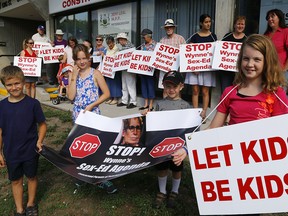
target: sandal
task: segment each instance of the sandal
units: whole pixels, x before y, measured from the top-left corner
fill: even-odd
[[[159,209],[161,206],[165,201],[167,197],[167,195],[160,192],[158,192],[155,200],[155,203],[153,203],[153,208]]]
[[[22,213],[15,212],[14,215],[15,216],[26,216],[26,214],[24,210]]]
[[[176,204],[176,201],[178,194],[174,192],[171,192],[169,195],[167,203],[167,207],[170,208],[175,208]]]
[[[38,206],[36,203],[34,206],[30,206],[28,207],[27,205],[26,210],[26,216],[38,216]]]

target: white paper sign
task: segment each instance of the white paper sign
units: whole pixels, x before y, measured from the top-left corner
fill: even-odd
[[[114,57],[108,56],[105,55],[103,59],[103,61],[100,66],[100,68],[99,66],[101,72],[103,76],[108,77],[114,79],[115,73],[114,71],[113,73]]]
[[[221,70],[237,72],[236,66],[238,57],[242,44],[242,43],[233,42],[227,41],[217,41],[216,44],[214,52],[213,59],[212,68],[216,70]]]
[[[180,72],[207,71],[211,71],[212,69],[212,62],[213,54],[215,46],[215,42],[210,42],[212,43],[196,43],[186,44],[180,45]]]
[[[178,55],[180,50],[178,48],[160,43],[157,43],[154,50],[153,55],[150,62],[150,66],[163,71],[168,72],[172,70],[177,70],[178,68],[177,64],[179,65],[177,62],[177,55]]]
[[[91,58],[92,56],[93,63],[98,63],[102,61],[102,55],[92,55]]]
[[[23,57],[15,56],[14,59],[14,66],[18,66],[23,71],[24,75],[24,76],[39,77],[41,76],[41,63],[42,59],[41,58],[29,57]]]
[[[287,143],[288,131],[288,114],[279,116],[224,127],[197,132],[192,135],[186,133],[186,140],[188,147],[189,156],[197,199],[199,210],[201,215],[245,214],[264,213],[288,212],[288,147]]]
[[[128,72],[140,74],[144,75],[153,76],[154,72],[154,68],[150,67],[149,64],[153,52],[139,50],[135,50],[132,54],[128,70]]]
[[[50,43],[42,42],[34,42],[33,48],[32,48],[34,52],[35,52],[38,57],[40,57],[42,56],[39,56],[40,52],[41,49],[49,47],[53,47],[52,46]]]
[[[135,48],[131,48],[129,49],[123,50],[119,52],[116,54],[114,64],[113,71],[116,71],[127,70],[129,66],[132,54],[135,50]]]
[[[58,57],[61,55],[64,55],[64,46],[58,46],[56,47],[46,47],[39,49],[39,52],[38,57],[42,57],[43,59],[43,63],[46,64],[55,63],[59,63]]]

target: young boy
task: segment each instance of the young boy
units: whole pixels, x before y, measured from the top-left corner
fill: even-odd
[[[172,189],[168,197],[167,203],[167,207],[171,208],[175,208],[175,201],[177,197],[180,184],[181,180],[181,173],[183,169],[183,162],[182,162],[176,166],[172,160],[156,165],[158,172],[158,179],[159,191],[156,198],[155,203],[152,205],[156,208],[160,208],[161,205],[166,201],[167,197],[166,184],[167,186],[168,169],[172,170]],[[191,108],[189,104],[181,98],[180,92],[184,87],[184,80],[180,72],[172,71],[165,74],[163,79],[164,93],[168,96],[156,104],[156,111],[174,110],[181,109],[186,109]]]
[[[25,82],[25,78],[22,70],[16,66],[7,66],[1,70],[0,75],[1,82],[5,87],[10,95],[6,98],[0,101],[0,167],[7,167],[9,180],[11,181],[13,196],[16,207],[16,211],[15,215],[28,215],[38,215],[38,208],[35,200],[38,180],[36,176],[39,156],[36,151],[40,152],[42,149],[43,142],[46,132],[46,127],[45,118],[39,102],[35,99],[29,97],[23,93],[23,89]],[[27,178],[28,186],[28,200],[26,210],[23,206],[23,178],[24,174]],[[39,131],[37,135],[37,126],[38,124]]]

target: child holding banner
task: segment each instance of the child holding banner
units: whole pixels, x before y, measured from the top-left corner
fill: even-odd
[[[70,100],[74,100],[73,116],[74,123],[79,114],[81,110],[94,112],[95,113],[100,114],[99,105],[109,98],[110,94],[109,90],[104,78],[99,70],[91,68],[89,63],[90,55],[87,47],[83,44],[79,44],[74,47],[73,52],[73,59],[76,64],[73,69],[73,72],[69,74],[68,97]],[[98,187],[106,189],[107,193],[116,193],[117,189],[112,183],[112,182],[106,181],[99,184]],[[102,93],[99,97],[99,87]]]
[[[167,203],[167,207],[171,208],[175,207],[177,197],[180,184],[183,167],[183,162],[176,165],[170,160],[156,165],[158,172],[158,179],[159,191],[156,198],[155,203],[152,205],[156,208],[160,208],[162,204],[166,201],[167,197],[167,193],[166,189],[168,174],[168,169],[172,170],[172,189],[168,197]],[[184,87],[184,80],[180,72],[174,72],[172,71],[165,74],[163,79],[164,93],[168,96],[163,99],[156,104],[156,111],[173,110],[182,109],[186,109],[191,108],[189,104],[181,98],[180,92]]]
[[[285,78],[278,60],[277,53],[273,44],[266,36],[255,34],[248,37],[246,41],[242,45],[237,63],[237,67],[239,71],[236,75],[233,86],[227,87],[221,97],[221,100],[217,106],[217,112],[210,125],[208,128],[215,128],[223,126],[229,113],[230,115],[230,119],[229,124],[236,124],[279,115],[288,113],[288,101],[283,87],[285,84]],[[178,165],[183,161],[187,154],[186,150],[182,149],[175,154],[173,160],[176,165]]]
[[[8,177],[11,182],[13,196],[16,207],[16,211],[15,215],[38,215],[38,208],[36,202],[35,203],[38,182],[37,177],[37,171],[39,156],[35,150],[41,151],[46,131],[45,117],[41,108],[39,101],[33,98],[26,96],[23,92],[25,78],[22,70],[16,66],[8,66],[3,68],[0,75],[1,81],[9,93],[9,96],[0,102],[0,169],[7,165]],[[25,210],[23,206],[23,182],[24,174],[27,178],[28,186],[28,201]]]
[[[38,77],[26,76],[25,79],[25,86],[26,94],[31,97],[34,98],[36,97],[36,82],[38,79]],[[32,38],[28,38],[23,41],[23,49],[20,54],[21,57],[31,57],[35,58],[37,57],[36,53],[32,50],[34,43],[33,39]]]

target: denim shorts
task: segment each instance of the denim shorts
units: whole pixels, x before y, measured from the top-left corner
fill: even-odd
[[[36,176],[37,174],[37,170],[38,166],[39,156],[37,156],[29,160],[21,162],[15,162],[17,163],[11,162],[6,162],[8,173],[8,177],[10,181],[15,181],[19,179],[25,175],[28,178],[32,178]]]

